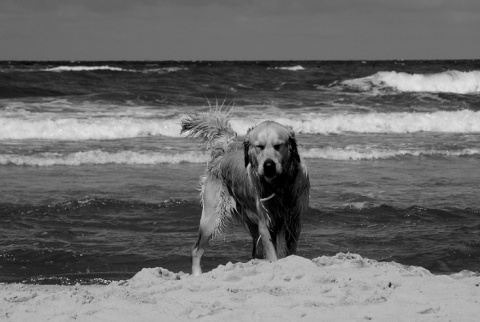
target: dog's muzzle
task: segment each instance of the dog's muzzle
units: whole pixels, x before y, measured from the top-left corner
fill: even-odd
[[[276,176],[277,175],[276,166],[275,162],[271,159],[267,159],[264,163],[263,165],[264,175],[265,177],[270,179]]]

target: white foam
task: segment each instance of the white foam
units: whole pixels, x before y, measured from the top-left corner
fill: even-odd
[[[473,71],[465,72],[452,70],[440,73],[430,74],[410,74],[402,72],[389,71],[382,71],[367,77],[343,81],[341,84],[358,90],[367,91],[378,89],[392,89],[403,92],[444,92],[464,94],[480,92],[480,71]]]
[[[179,71],[183,70],[187,70],[189,68],[181,67],[164,67],[160,68],[138,69],[140,70],[132,69],[126,69],[118,67],[114,67],[106,65],[101,66],[61,66],[44,69],[42,71],[53,72],[71,72],[94,71],[107,71],[126,72],[130,72],[153,73],[167,73]]]
[[[354,114],[341,114],[325,115],[313,113],[309,114],[295,115],[294,117],[268,118],[284,125],[291,126],[297,133],[312,134],[330,134],[345,133],[349,132],[354,133],[403,133],[426,132],[453,133],[469,133],[480,132],[480,112],[476,112],[467,110],[453,112],[445,111],[430,113],[376,113]],[[231,123],[234,130],[240,135],[245,135],[248,129],[266,119],[262,119],[257,121],[249,119],[233,119]]]
[[[188,70],[188,68],[182,67],[165,67],[163,68],[154,68],[142,70],[141,72],[146,73],[160,73],[160,74],[164,73],[168,73],[186,70]]]
[[[241,136],[245,135],[249,129],[267,119],[276,121],[287,126],[291,126],[297,133],[310,134],[372,133],[406,133],[423,132],[456,133],[480,133],[480,113],[468,110],[452,112],[445,111],[430,113],[388,113],[344,114],[322,114],[310,113],[279,117],[272,115],[264,119],[245,117],[232,119],[231,123],[234,130]],[[104,116],[79,117],[72,114],[68,117],[59,118],[53,114],[17,113],[6,112],[0,118],[0,140],[16,140],[33,139],[56,140],[106,140],[153,136],[180,137],[181,123],[182,117],[166,117],[150,115],[150,117],[120,116],[116,115]]]
[[[363,148],[365,149],[357,148],[338,148],[327,147],[323,148],[300,149],[300,153],[303,158],[336,160],[367,160],[388,159],[409,156],[415,157],[424,156],[458,157],[480,155],[480,149],[463,149],[455,151],[444,150],[426,149],[409,150],[405,149],[396,150]]]
[[[208,161],[208,154],[196,151],[189,151],[178,153],[154,152],[137,152],[133,151],[107,152],[100,150],[92,150],[67,154],[53,153],[47,152],[34,155],[18,155],[0,154],[0,165],[35,166],[53,166],[57,165],[76,166],[87,164],[99,165],[108,164],[118,164],[139,165],[160,164],[165,163],[169,164],[188,163],[203,163]]]
[[[87,71],[106,70],[110,71],[131,72],[135,71],[134,70],[130,70],[117,67],[113,67],[106,65],[102,66],[61,66],[45,69],[43,70],[46,71],[55,72],[59,72],[72,71],[70,72]]]
[[[117,118],[113,117],[89,118],[60,118],[56,119],[52,118],[29,118],[25,119],[13,118],[4,118],[0,117],[0,140],[13,139],[38,139],[61,140],[101,140],[129,138],[161,135],[166,136],[180,136],[180,119],[170,120],[147,119],[130,117]]]
[[[292,71],[301,71],[306,69],[304,67],[300,65],[296,65],[296,66],[277,67],[275,69],[287,70]]]
[[[206,151],[188,151],[182,152],[164,151],[160,152],[144,151],[130,151],[110,152],[99,150],[91,150],[64,154],[47,152],[30,155],[0,154],[0,165],[35,166],[43,167],[61,165],[68,166],[118,164],[137,165],[171,164],[186,163],[206,163],[210,157]],[[323,148],[300,149],[300,153],[302,157],[308,159],[321,159],[345,161],[352,160],[358,161],[363,160],[391,159],[406,156],[411,156],[415,157],[424,156],[459,157],[480,155],[480,149],[464,149],[456,151],[440,150],[394,150],[362,148],[338,148],[327,147]]]

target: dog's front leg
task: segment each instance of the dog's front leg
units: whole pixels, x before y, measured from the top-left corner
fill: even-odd
[[[268,228],[268,222],[269,220],[267,211],[264,208],[260,200],[257,200],[257,204],[258,224],[258,230],[261,237],[262,242],[264,251],[267,259],[271,261],[277,261],[277,254],[272,239],[271,235]]]

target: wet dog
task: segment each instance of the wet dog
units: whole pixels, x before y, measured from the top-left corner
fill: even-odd
[[[211,155],[206,171],[201,180],[201,197],[203,208],[197,242],[191,247],[192,275],[201,275],[201,258],[209,241],[218,234],[225,232],[229,222],[241,222],[253,237],[252,257],[257,258],[265,258],[272,261],[295,253],[301,229],[301,216],[308,209],[310,184],[307,169],[300,159],[293,130],[273,121],[266,121],[249,130],[243,144],[243,149],[237,149],[235,142],[236,135],[228,120],[228,114],[216,109],[204,114],[192,114],[182,121],[182,133],[187,132],[190,137],[198,138],[206,142]]]

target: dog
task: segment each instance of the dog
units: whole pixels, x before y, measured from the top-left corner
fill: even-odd
[[[192,275],[197,276],[202,275],[201,258],[208,243],[217,235],[225,232],[230,222],[241,222],[253,238],[252,258],[265,258],[271,261],[296,253],[301,227],[301,216],[308,209],[310,184],[307,168],[300,158],[293,130],[273,121],[265,121],[248,130],[242,149],[236,149],[236,134],[229,123],[229,114],[218,108],[203,114],[191,114],[182,120],[181,133],[188,133],[189,137],[200,139],[205,142],[211,155],[205,172],[201,179],[201,200],[203,208],[200,223],[198,239],[191,249]]]

